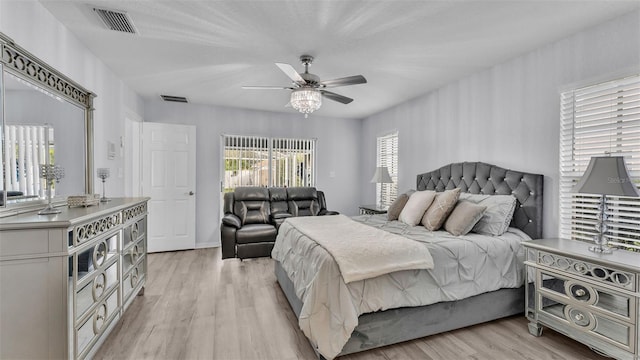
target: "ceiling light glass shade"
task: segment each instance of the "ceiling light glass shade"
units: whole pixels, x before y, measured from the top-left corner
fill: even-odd
[[[621,196],[635,197],[639,197],[640,193],[632,181],[625,163],[623,156],[605,156],[601,157],[592,157],[586,171],[580,180],[573,189],[573,192],[580,193]]]
[[[317,110],[321,107],[322,103],[322,96],[320,92],[316,89],[312,88],[304,88],[294,89],[291,94],[290,101],[292,107],[303,114],[307,115]]]

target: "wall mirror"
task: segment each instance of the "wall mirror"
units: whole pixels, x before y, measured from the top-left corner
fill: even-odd
[[[92,103],[95,95],[17,45],[4,34],[0,33],[1,56],[0,61],[0,103],[2,146],[2,170],[0,174],[0,213],[5,214],[40,207],[46,202],[47,186],[45,180],[40,178],[40,164],[54,164],[64,169],[64,177],[51,188],[55,203],[63,203],[69,195],[93,193],[93,110]]]

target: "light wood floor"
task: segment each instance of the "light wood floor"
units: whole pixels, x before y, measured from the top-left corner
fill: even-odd
[[[219,248],[150,254],[148,260],[148,277],[144,296],[137,297],[96,355],[97,359],[315,359],[315,354],[297,325],[295,316],[275,279],[272,260],[268,258],[240,261],[236,259],[221,260]],[[582,345],[548,329],[538,339],[527,332],[527,323],[523,316],[517,316],[344,357],[340,360],[393,359],[449,360],[454,359],[563,359],[604,359]]]

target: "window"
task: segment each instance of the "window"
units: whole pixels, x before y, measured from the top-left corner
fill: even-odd
[[[398,132],[394,132],[377,138],[377,167],[386,167],[394,183],[389,183],[377,184],[376,197],[377,203],[386,206],[390,206],[397,196],[397,184],[398,162]]]
[[[599,196],[572,193],[572,188],[585,171],[592,156],[601,156],[607,153],[616,156],[624,156],[628,169],[637,186],[640,186],[640,75],[630,77],[562,93],[561,98],[560,171],[560,237],[592,241],[596,232],[595,228]],[[607,196],[608,216],[607,223],[609,244],[640,252],[640,198]]]
[[[46,158],[47,151],[49,154],[49,163],[54,163],[54,129],[45,125],[7,125],[5,136],[5,164],[15,164],[14,171],[7,171],[6,176],[6,182],[7,190],[18,192],[24,197],[41,197],[45,195],[46,183],[40,176],[39,168],[41,164],[47,163]],[[0,188],[3,183],[0,173]],[[55,182],[51,190],[55,193]],[[49,147],[48,152],[46,144],[48,141]],[[9,165],[6,169],[10,169]]]
[[[315,139],[297,139],[223,135],[224,152],[224,182],[223,187],[225,192],[231,191],[238,186],[315,186]]]

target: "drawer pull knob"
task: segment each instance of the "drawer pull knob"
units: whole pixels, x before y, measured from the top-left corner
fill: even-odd
[[[584,320],[584,315],[582,313],[578,313],[574,315],[574,319],[577,321],[581,321]]]
[[[577,289],[575,293],[576,295],[577,296],[584,296],[586,293],[587,292],[583,289],[578,289],[578,291]]]

